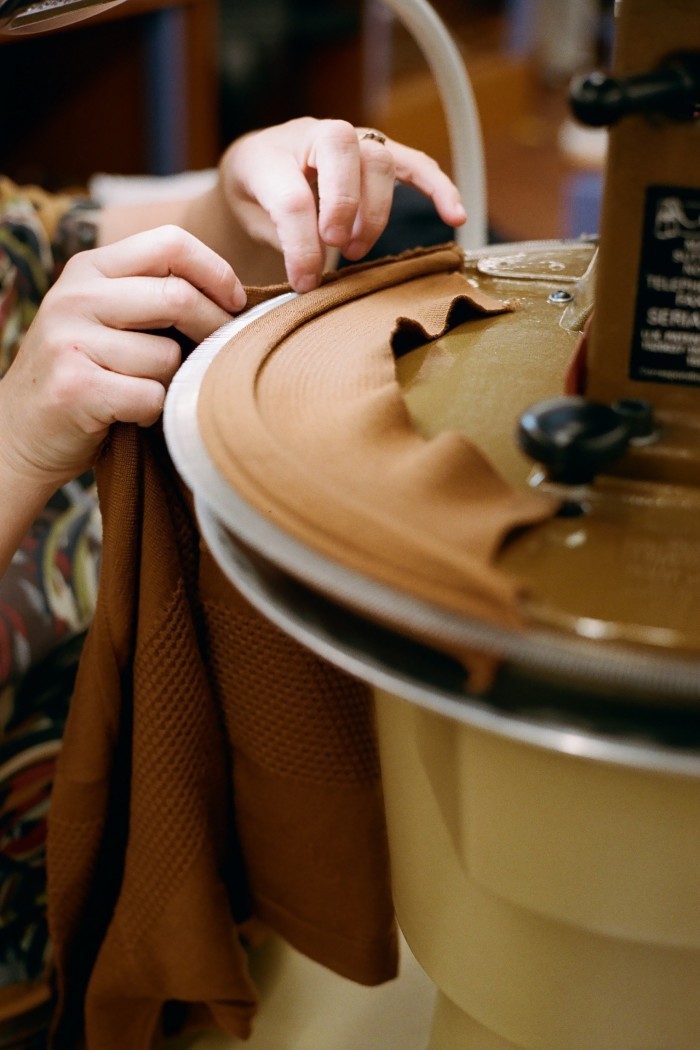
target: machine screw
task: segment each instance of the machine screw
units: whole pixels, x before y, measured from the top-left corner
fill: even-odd
[[[574,297],[572,293],[565,289],[557,289],[548,296],[548,302],[555,305],[563,305],[572,301]]]

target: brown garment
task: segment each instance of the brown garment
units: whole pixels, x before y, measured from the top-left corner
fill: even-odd
[[[88,1050],[145,1050],[157,1044],[164,1004],[173,1001],[206,1004],[216,1027],[244,1038],[257,1002],[236,927],[255,914],[303,952],[351,979],[370,984],[390,979],[396,973],[396,946],[379,775],[367,689],[303,650],[255,613],[235,592],[200,545],[189,505],[167,456],[160,429],[119,426],[97,469],[105,538],[98,606],[82,659],[53,792],[48,844],[49,912],[59,989],[54,1048],[79,1046],[84,1023]]]
[[[207,1010],[218,1028],[245,1037],[257,1002],[238,934],[248,920],[262,920],[303,952],[337,972],[362,983],[380,983],[396,974],[396,947],[380,781],[368,689],[307,652],[253,611],[228,583],[200,542],[190,503],[167,455],[160,428],[117,426],[96,470],[105,532],[98,607],[84,652],[53,793],[49,833],[49,914],[60,994],[52,1047],[63,1050],[79,1045],[84,1031],[88,1050],[145,1050],[157,1044],[166,1003],[188,1003]],[[463,442],[436,442],[439,456],[415,457],[409,485],[429,493],[436,480],[448,503],[454,465],[477,469],[476,479],[487,486],[496,507],[490,537],[478,521],[483,562],[509,527],[543,514],[540,505],[513,494]],[[404,281],[406,259],[393,264],[358,269],[295,301],[302,314],[332,308],[359,279],[365,292]],[[459,271],[461,254],[453,248],[444,253],[418,253],[418,271],[447,274],[451,300],[471,298]],[[506,617],[514,620],[514,587],[499,581],[494,591]],[[392,395],[371,418],[380,421],[386,405],[401,437],[407,424]],[[246,389],[229,385],[217,359],[217,374],[243,406]],[[255,322],[247,347],[265,343],[265,327]],[[421,301],[421,326],[433,327],[431,303]],[[412,289],[408,283],[401,312],[411,314]],[[253,472],[277,468],[263,459],[252,463]],[[452,310],[441,301],[440,326]],[[233,401],[225,407],[229,419],[236,418]]]

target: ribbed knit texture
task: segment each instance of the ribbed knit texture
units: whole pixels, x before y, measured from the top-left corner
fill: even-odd
[[[412,423],[396,376],[395,355],[441,335],[449,328],[475,317],[500,314],[509,308],[473,285],[463,273],[463,255],[454,245],[417,251],[348,271],[311,294],[290,301],[253,322],[218,353],[205,373],[198,401],[199,428],[212,459],[232,487],[271,522],[316,551],[366,577],[453,612],[514,629],[525,623],[519,607],[520,582],[497,568],[493,558],[513,530],[546,519],[554,508],[545,498],[507,484],[476,445],[456,430],[426,440]],[[486,685],[494,663],[478,653],[455,651],[471,672],[471,689]],[[422,639],[440,648],[440,640],[432,636]]]

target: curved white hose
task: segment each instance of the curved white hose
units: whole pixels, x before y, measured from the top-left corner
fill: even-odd
[[[453,168],[453,178],[459,189],[468,214],[467,223],[456,231],[455,238],[462,248],[470,250],[484,246],[488,241],[485,166],[480,121],[470,81],[460,52],[452,36],[428,0],[383,0],[409,31],[420,48],[431,70],[439,92],[448,128]]]

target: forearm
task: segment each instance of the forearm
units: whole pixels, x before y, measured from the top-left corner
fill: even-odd
[[[108,206],[101,209],[97,218],[98,230],[97,241],[99,245],[112,243],[134,233],[171,223],[180,226],[200,239],[230,263],[243,283],[250,285],[268,285],[286,280],[281,253],[269,246],[250,237],[236,221],[219,184],[194,198]]]
[[[4,575],[22,541],[55,489],[54,484],[29,481],[23,477],[0,457],[0,578]]]
[[[190,201],[184,211],[182,223],[186,229],[208,245],[231,264],[242,282],[247,285],[269,285],[287,280],[281,252],[264,242],[253,238],[236,219],[225,197],[221,184],[217,182],[210,190]]]
[[[150,201],[142,203],[106,205],[99,209],[95,217],[97,228],[97,245],[101,246],[113,243],[126,237],[162,225],[171,224],[182,226],[184,214],[190,202],[186,200],[176,200],[169,199],[161,201]]]

